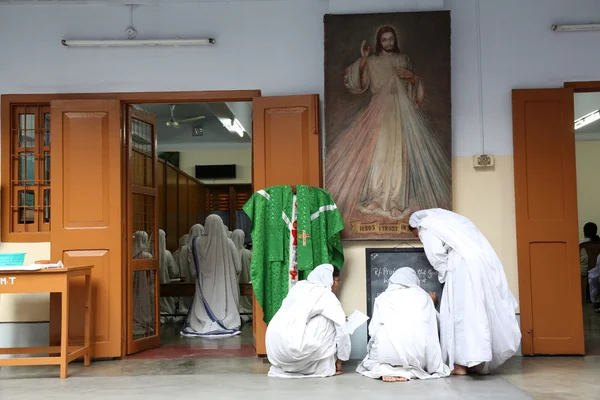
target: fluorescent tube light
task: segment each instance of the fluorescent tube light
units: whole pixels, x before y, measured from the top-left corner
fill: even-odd
[[[600,119],[600,110],[596,110],[582,117],[575,120],[575,128],[576,130],[585,126],[591,123]]]
[[[245,131],[243,127],[240,122],[236,119],[223,118],[219,118],[219,119],[224,127],[231,133],[236,133],[241,137],[245,136],[244,135]]]
[[[552,30],[556,32],[565,32],[588,31],[600,31],[600,24],[582,24],[578,25],[552,25]]]
[[[216,43],[215,38],[209,38],[207,39],[177,39],[155,40],[138,40],[134,39],[120,40],[62,40],[61,44],[67,47],[134,47],[157,46],[191,46],[212,45]]]

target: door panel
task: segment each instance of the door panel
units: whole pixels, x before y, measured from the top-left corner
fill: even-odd
[[[152,114],[131,106],[128,110],[127,127],[127,146],[129,150],[128,177],[128,239],[129,247],[127,297],[128,306],[127,331],[127,355],[160,346],[160,319],[159,298],[160,294],[158,252],[158,197],[156,135],[156,117]]]
[[[51,203],[52,207],[51,256],[53,261],[62,260],[65,265],[92,264],[93,314],[92,336],[94,340],[91,354],[96,358],[121,357],[122,313],[121,294],[122,286],[121,251],[122,244],[121,171],[121,109],[119,100],[69,100],[51,102],[51,140],[53,144],[51,161],[52,181]],[[70,283],[71,304],[70,308],[71,322],[69,330],[70,344],[82,342],[85,291],[83,278]],[[51,299],[50,340],[54,343],[60,339],[60,295],[52,294]]]
[[[262,97],[253,99],[253,190],[256,191],[269,186],[287,184],[302,184],[322,187],[321,141],[319,131],[319,95],[298,95],[296,96],[270,97]],[[255,348],[258,355],[266,355],[265,337],[266,325],[263,320],[263,311],[253,297],[253,326],[255,342]]]
[[[574,122],[573,89],[532,89],[513,91],[513,127],[517,239],[521,311],[522,349],[523,354],[554,354],[561,355],[584,354],[584,343],[579,261]]]

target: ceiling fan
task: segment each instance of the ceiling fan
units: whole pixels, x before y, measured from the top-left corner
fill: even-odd
[[[174,116],[175,104],[171,104],[170,107],[171,116],[169,120],[165,123],[167,127],[175,128],[179,128],[181,123],[182,124],[207,118],[204,116],[199,116],[185,119],[181,120],[175,120]]]

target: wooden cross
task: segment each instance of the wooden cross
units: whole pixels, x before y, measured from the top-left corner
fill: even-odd
[[[306,239],[311,237],[310,236],[310,235],[305,232],[307,231],[303,230],[301,235],[298,235],[298,238],[301,238],[303,242],[303,246],[306,246]]]

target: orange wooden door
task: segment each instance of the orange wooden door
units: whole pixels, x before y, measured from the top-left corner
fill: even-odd
[[[532,89],[513,91],[513,128],[517,237],[522,340],[522,354],[546,354],[567,355],[584,354],[584,340],[580,282],[574,127],[574,94],[572,89]]]
[[[128,242],[127,297],[128,312],[127,323],[127,355],[160,346],[160,297],[158,247],[158,198],[156,117],[152,114],[134,107],[130,105],[128,112],[126,137],[129,154],[127,170],[128,188],[128,219],[127,226]]]
[[[322,187],[321,140],[319,130],[319,95],[297,95],[278,97],[261,97],[253,99],[253,187],[254,191],[270,186],[288,184],[302,184]],[[266,325],[263,320],[263,312],[259,305],[253,297],[253,327],[256,351],[259,356],[266,355],[265,337]]]
[[[92,355],[96,358],[120,357],[122,353],[122,277],[121,136],[121,108],[119,100],[69,100],[51,102],[52,183],[51,202],[52,207],[51,234],[51,257],[54,262],[62,260],[65,265],[93,265],[92,274],[93,295],[92,308]],[[71,324],[69,332],[72,343],[83,343],[83,322],[85,298],[84,283],[82,279],[70,285],[71,304],[70,308]],[[60,295],[51,295],[51,313],[50,336],[52,343],[60,338]]]

